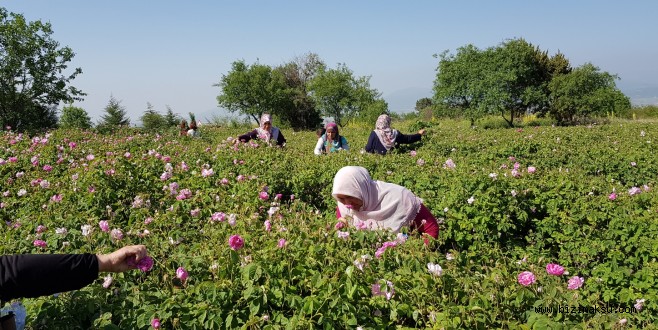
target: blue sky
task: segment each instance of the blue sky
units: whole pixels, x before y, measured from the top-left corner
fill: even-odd
[[[343,62],[359,76],[371,76],[370,85],[381,93],[392,111],[402,112],[412,110],[417,99],[430,96],[438,62],[432,55],[448,50],[454,53],[458,47],[472,44],[482,49],[499,44],[507,39],[521,37],[552,55],[559,50],[576,66],[589,62],[621,78],[617,85],[629,96],[641,88],[658,89],[658,45],[656,41],[658,1],[565,1],[388,1],[384,0],[316,1],[170,1],[0,0],[0,5],[9,11],[23,14],[30,21],[39,20],[51,22],[54,31],[53,38],[77,53],[70,67],[81,67],[83,71],[72,83],[88,94],[83,102],[74,103],[86,110],[95,122],[99,119],[111,95],[120,100],[135,125],[149,102],[159,111],[164,112],[167,105],[180,114],[195,112],[200,118],[224,114],[217,109],[216,97],[220,91],[215,85],[236,60],[276,66],[310,52],[316,53],[331,67]]]

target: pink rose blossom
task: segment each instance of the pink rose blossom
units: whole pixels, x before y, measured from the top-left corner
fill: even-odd
[[[641,311],[643,309],[645,301],[645,299],[636,299],[636,303],[634,304],[634,308],[638,310],[636,311]]]
[[[531,174],[534,173],[535,173],[536,169],[535,167],[531,166],[530,166],[527,168],[527,172]]]
[[[157,318],[153,318],[151,322],[151,326],[155,329],[160,329],[161,325],[161,323],[159,319]]]
[[[614,192],[612,192],[609,196],[608,194],[608,199],[612,201],[613,201],[617,199],[617,194]]]
[[[109,225],[108,221],[104,220],[100,221],[99,222],[99,226],[103,232],[107,232],[111,229],[109,229]]]
[[[581,288],[584,283],[584,278],[576,276],[572,276],[568,281],[568,287],[566,287],[570,290],[575,290]]]
[[[547,273],[551,275],[560,276],[564,274],[564,267],[561,266],[557,264],[550,263],[546,265],[546,269]]]
[[[284,248],[286,246],[287,242],[284,238],[281,238],[278,242],[278,248]]]
[[[34,240],[33,243],[34,246],[37,247],[43,248],[47,247],[47,243],[45,241],[41,240]]]
[[[134,258],[127,261],[127,264],[131,267],[136,268],[143,272],[147,272],[151,270],[154,264],[154,261],[150,256],[146,256],[136,262]]]
[[[123,232],[119,229],[113,229],[110,234],[113,239],[118,240],[122,240],[124,236]]]
[[[344,222],[340,221],[335,224],[334,229],[338,230],[343,228],[345,226]]]
[[[176,271],[176,277],[182,281],[183,282],[185,282],[187,278],[188,280],[189,275],[188,273],[183,267],[179,267]]]
[[[244,245],[244,241],[242,237],[239,235],[231,235],[228,242],[230,247],[230,248],[236,251],[241,249]]]
[[[525,272],[520,273],[517,278],[519,284],[523,285],[524,286],[528,286],[536,282],[536,280],[535,276],[532,272],[528,271],[523,271]]]
[[[225,213],[221,212],[216,212],[212,214],[211,219],[213,221],[218,221],[220,222],[224,221],[226,216]]]
[[[264,191],[261,191],[259,194],[259,198],[262,200],[267,200],[269,197],[268,193]]]
[[[630,188],[628,192],[630,196],[632,196],[638,194],[642,192],[640,188],[633,186],[635,187]]]
[[[266,220],[264,223],[265,229],[267,232],[271,231],[271,224],[270,220]]]

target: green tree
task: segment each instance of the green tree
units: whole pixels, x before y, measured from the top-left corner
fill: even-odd
[[[550,94],[550,113],[561,125],[572,121],[576,118],[604,115],[608,113],[623,113],[631,108],[630,100],[616,87],[615,81],[618,77],[607,72],[600,72],[598,68],[590,63],[586,63],[567,74],[557,75],[552,79],[549,85]]]
[[[70,102],[81,99],[85,94],[68,84],[83,71],[79,68],[74,69],[72,74],[66,75],[67,64],[75,55],[69,47],[60,47],[59,43],[52,39],[52,29],[50,23],[42,23],[41,21],[27,22],[23,15],[7,12],[5,8],[0,7],[0,121],[3,127],[10,126],[14,129],[19,131],[54,127],[57,123],[57,106],[61,101]]]
[[[455,55],[445,52],[439,55],[440,59],[437,76],[434,87],[434,103],[444,109],[455,109],[473,120],[487,114],[499,114],[513,127],[514,119],[527,112],[540,112],[548,107],[548,83],[553,75],[568,69],[568,61],[560,54],[552,58],[523,39],[513,39],[482,51],[472,45],[461,47]]]
[[[167,127],[173,127],[178,126],[182,118],[173,112],[172,108],[171,107],[167,105],[166,107],[167,111],[164,116],[164,120],[165,122]]]
[[[70,104],[63,107],[61,112],[62,112],[59,122],[60,127],[63,128],[70,129],[74,128],[81,129],[89,129],[92,127],[92,123],[91,119],[86,111],[82,108],[74,106]]]
[[[433,115],[433,102],[431,98],[422,98],[416,101],[415,110],[418,116],[424,120],[428,121],[432,119]]]
[[[317,107],[325,117],[332,117],[337,124],[342,126],[348,121],[353,118],[358,118],[361,112],[370,106],[373,102],[379,102],[380,106],[383,104],[379,101],[381,97],[380,93],[375,89],[370,88],[369,81],[370,77],[354,77],[353,72],[344,64],[339,64],[336,69],[331,69],[321,68],[316,75],[310,82],[308,87],[312,97],[315,102]]]
[[[143,128],[149,130],[159,130],[164,128],[167,126],[167,122],[164,116],[157,112],[151,104],[147,101],[147,109],[140,118]]]
[[[280,120],[286,123],[295,130],[308,129],[312,129],[317,127],[321,124],[322,120],[320,113],[315,107],[315,103],[311,97],[308,88],[309,81],[314,78],[318,71],[326,66],[316,53],[309,53],[303,56],[298,57],[287,63],[275,69],[284,75],[286,84],[288,87],[288,98],[284,104],[279,110]]]
[[[109,132],[119,128],[123,126],[130,126],[130,120],[126,115],[126,111],[124,107],[120,104],[120,101],[116,100],[112,95],[107,105],[104,110],[106,114],[101,117],[101,121],[97,127],[101,132]]]
[[[250,66],[245,64],[244,61],[237,61],[232,63],[232,69],[227,75],[223,75],[220,82],[214,86],[221,88],[221,93],[217,98],[219,106],[223,107],[232,112],[237,112],[249,116],[259,123],[260,116],[264,113],[278,114],[281,107],[286,103],[289,98],[289,90],[286,84],[285,77],[281,71],[275,70],[268,66],[256,63]]]

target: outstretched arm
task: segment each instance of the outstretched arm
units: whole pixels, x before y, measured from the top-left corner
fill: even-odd
[[[136,267],[129,266],[128,261],[139,261],[147,255],[146,246],[140,245],[124,247],[109,254],[29,254],[0,256],[0,299],[4,301],[24,297],[35,297],[73,290],[79,289],[93,282],[98,276],[98,272],[122,272]]]

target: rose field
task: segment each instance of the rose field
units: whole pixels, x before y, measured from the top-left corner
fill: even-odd
[[[128,244],[146,244],[154,267],[117,274],[101,274],[96,282],[80,290],[41,298],[22,300],[27,309],[27,329],[189,329],[432,328],[439,329],[540,328],[654,328],[658,317],[658,156],[658,126],[652,123],[616,122],[605,125],[486,130],[455,121],[426,122],[428,133],[419,144],[406,145],[388,156],[362,154],[371,127],[348,127],[340,129],[353,150],[314,157],[315,132],[282,131],[288,140],[286,148],[270,148],[258,142],[234,147],[230,139],[247,130],[202,126],[200,139],[178,137],[177,130],[158,134],[129,129],[110,135],[60,129],[37,137],[4,131],[0,139],[0,240],[0,253],[106,253]],[[427,243],[415,232],[397,234],[337,226],[331,189],[334,173],[346,164],[366,167],[374,179],[403,185],[420,197],[440,222],[439,239]],[[413,132],[411,123],[394,122],[403,133]]]

